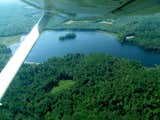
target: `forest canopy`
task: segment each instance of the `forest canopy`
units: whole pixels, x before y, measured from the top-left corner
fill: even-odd
[[[159,91],[160,85],[160,67],[158,66],[154,68],[146,68],[134,61],[129,61],[125,59],[117,58],[112,57],[107,55],[99,54],[85,56],[83,55],[77,54],[75,55],[68,55],[62,58],[53,58],[39,65],[30,65],[24,64],[13,82],[5,95],[3,99],[3,105],[0,110],[0,119],[9,119],[40,120],[99,120],[128,119],[139,120],[144,119],[149,120],[153,119],[158,120],[160,113],[160,103],[159,105],[160,97]],[[60,92],[53,92],[54,88],[61,87],[68,83],[68,81],[70,85],[66,85],[65,89],[61,89]]]
[[[3,68],[10,57],[11,55],[11,50],[4,45],[1,45],[0,43],[0,72],[2,69]]]

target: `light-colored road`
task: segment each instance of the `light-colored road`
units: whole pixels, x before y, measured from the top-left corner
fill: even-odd
[[[40,34],[39,35],[38,26],[38,22],[33,28],[32,30],[21,44],[20,46],[15,53],[11,58],[4,68],[0,74],[0,101],[6,91],[8,87],[12,81],[19,69],[23,63],[25,59],[29,53],[33,46],[36,42],[37,41]]]

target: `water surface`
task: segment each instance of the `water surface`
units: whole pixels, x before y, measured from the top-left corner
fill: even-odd
[[[158,54],[151,52],[145,51],[142,49],[138,47],[130,45],[125,44],[121,44],[117,41],[115,37],[109,34],[97,32],[75,32],[77,36],[76,39],[72,40],[60,41],[59,38],[60,36],[64,35],[69,31],[45,31],[47,32],[43,32],[38,41],[28,56],[26,60],[28,61],[35,62],[42,62],[46,60],[51,57],[54,57],[63,56],[70,53],[81,53],[85,54],[98,53],[104,53],[117,57],[122,57],[134,60],[136,60],[142,63],[143,65],[148,66],[153,66],[156,64],[160,64],[160,54]],[[17,45],[11,46],[11,48],[13,53],[19,45],[20,44],[15,44]]]

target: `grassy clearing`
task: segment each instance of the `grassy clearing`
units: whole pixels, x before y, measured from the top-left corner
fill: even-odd
[[[63,91],[71,88],[75,83],[75,81],[71,80],[63,80],[59,82],[59,86],[53,88],[51,92],[53,94],[55,94]]]
[[[18,35],[17,36],[13,36],[5,37],[0,37],[0,44],[5,44],[3,45],[9,46],[19,42],[20,41],[20,37],[22,36]]]

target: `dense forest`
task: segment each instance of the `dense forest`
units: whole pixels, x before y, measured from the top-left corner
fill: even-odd
[[[129,61],[125,59],[111,57],[111,56],[100,54],[90,55],[86,56],[78,54],[73,55],[68,55],[62,58],[53,58],[39,65],[34,64],[30,65],[24,64],[13,82],[5,95],[3,99],[3,105],[0,110],[0,119],[5,120],[75,120],[119,120],[123,119],[128,120],[158,120],[160,117],[160,95],[159,91],[160,85],[160,69],[159,65],[154,68],[146,68],[134,61]]]
[[[11,55],[11,50],[4,45],[1,45],[0,43],[0,72],[10,57]]]

